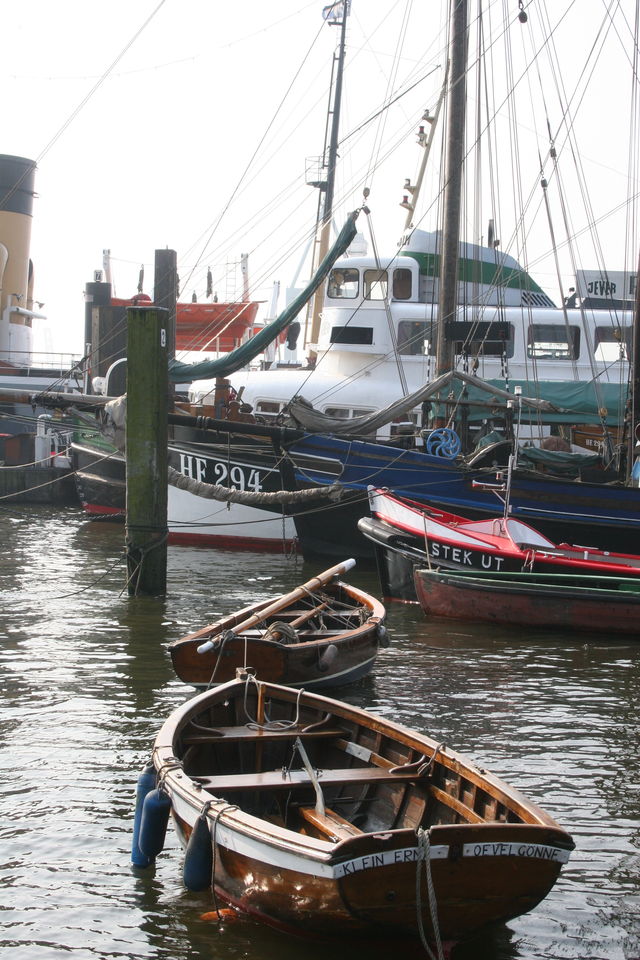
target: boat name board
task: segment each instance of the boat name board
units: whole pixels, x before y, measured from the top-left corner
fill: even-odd
[[[529,843],[484,842],[484,843],[463,844],[463,857],[508,856],[551,861],[561,863],[569,862],[570,851],[557,847],[543,844]]]
[[[493,554],[475,551],[445,543],[429,541],[429,555],[432,559],[474,568],[499,571],[503,568],[505,558]]]
[[[374,869],[384,866],[417,861],[422,858],[422,851],[418,846],[387,851],[366,855],[334,865],[333,872],[334,878],[341,878],[363,870]],[[430,848],[430,859],[447,859],[449,852],[449,845],[435,845]]]
[[[197,481],[218,484],[235,488],[237,490],[259,492],[263,491],[263,478],[260,470],[252,467],[239,464],[217,461],[180,452],[179,472],[184,476]]]
[[[532,843],[483,842],[462,844],[462,856],[472,858],[506,856],[520,858],[542,860],[560,863],[567,863],[570,857],[570,851],[555,846]],[[338,879],[365,870],[376,869],[384,866],[416,861],[422,858],[422,850],[416,846],[367,855],[337,864],[333,869],[333,877]],[[430,849],[430,860],[449,859],[450,847],[447,845],[432,845]]]

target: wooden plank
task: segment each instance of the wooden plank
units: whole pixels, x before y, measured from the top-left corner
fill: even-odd
[[[221,726],[210,732],[196,732],[184,735],[181,740],[185,745],[230,742],[238,742],[253,741],[261,743],[282,740],[291,740],[299,737],[305,740],[309,739],[340,738],[344,737],[344,730],[339,728],[327,727],[307,730],[297,727],[286,729],[276,729],[254,728],[243,726]]]
[[[485,819],[455,797],[443,790],[431,784],[429,791],[431,796],[438,800],[445,806],[461,816],[466,822],[477,823],[484,823]]]
[[[313,786],[305,769],[295,769],[284,774],[282,770],[237,774],[192,777],[192,779],[214,794],[238,790],[287,789]],[[420,781],[416,771],[400,770],[396,772],[386,768],[366,766],[362,767],[327,769],[319,770],[317,775],[320,786],[335,786],[351,784],[384,783]]]
[[[298,810],[302,818],[319,832],[335,842],[361,835],[362,831],[330,808],[325,808],[324,814],[319,813],[314,807],[300,806]]]

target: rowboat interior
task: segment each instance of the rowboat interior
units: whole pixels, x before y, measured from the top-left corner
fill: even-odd
[[[229,697],[189,720],[175,745],[185,773],[210,793],[240,807],[243,811],[300,833],[312,835],[334,844],[364,833],[456,823],[527,822],[526,812],[505,793],[487,791],[486,776],[473,768],[466,768],[433,740],[431,755],[408,742],[402,743],[375,727],[361,726],[356,720],[301,705],[296,698],[259,701],[260,684],[245,688],[242,696]]]

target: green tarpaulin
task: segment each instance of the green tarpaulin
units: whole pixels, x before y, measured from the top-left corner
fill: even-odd
[[[334,244],[323,260],[314,276],[303,292],[271,323],[258,332],[253,338],[221,358],[188,364],[173,360],[169,363],[169,379],[175,383],[188,383],[194,380],[228,376],[242,368],[257,356],[279,336],[295,318],[326,277],[334,263],[348,248],[357,234],[355,223],[359,211],[354,211],[348,218]]]

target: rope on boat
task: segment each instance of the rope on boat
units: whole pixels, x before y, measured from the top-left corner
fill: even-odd
[[[304,688],[299,688],[297,692],[296,703],[296,714],[292,721],[277,720],[271,721],[267,719],[266,722],[260,722],[249,714],[247,703],[249,685],[253,682],[259,689],[260,683],[253,675],[248,674],[245,682],[244,699],[244,711],[247,718],[247,722],[246,726],[250,728],[270,730],[284,730],[294,728],[299,725],[300,705],[300,701],[301,697],[304,692]]]
[[[212,853],[211,882],[211,886],[214,909],[218,917],[218,922],[222,922],[223,918],[220,913],[215,888],[215,878],[217,845],[217,830],[220,817],[223,813],[238,809],[238,805],[234,804],[228,804],[224,803],[220,808],[213,811],[213,818]],[[212,813],[209,809],[208,813]]]
[[[159,789],[167,790],[163,782],[170,771],[183,768],[183,762],[174,756],[171,756],[164,761],[156,770],[156,776]]]
[[[185,476],[169,465],[168,470],[168,478],[169,484],[199,497],[229,503],[240,503],[255,506],[275,504],[293,504],[322,499],[339,500],[344,492],[343,486],[338,481],[328,485],[293,491],[287,490],[260,493],[251,491],[244,491],[217,484],[211,484]]]
[[[418,927],[422,944],[431,960],[444,960],[444,956],[440,934],[437,913],[437,904],[431,872],[430,853],[430,830],[418,827],[416,832],[418,845],[418,854],[416,874],[416,903]],[[421,862],[425,863],[425,875],[427,884],[428,902],[431,924],[433,929],[436,949],[436,954],[433,953],[428,944],[422,918],[421,874]]]

